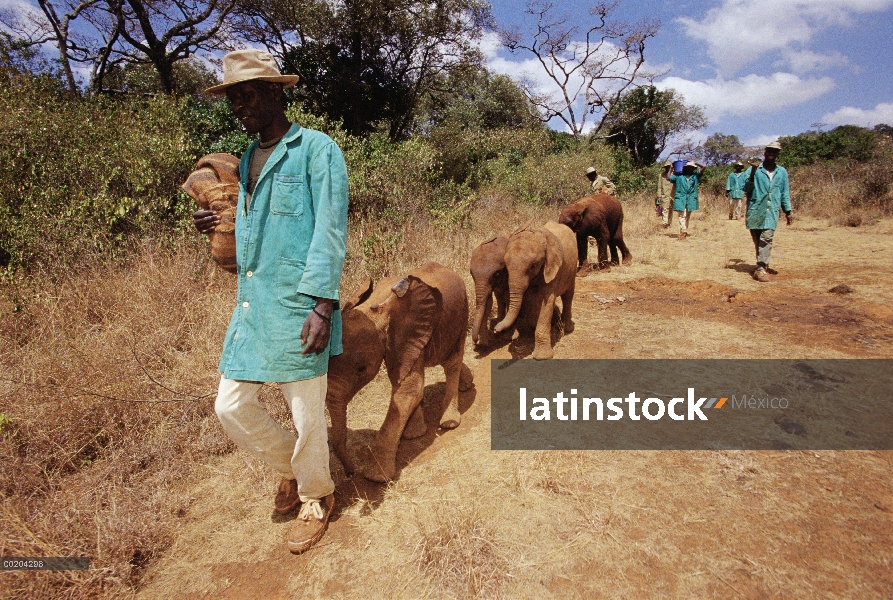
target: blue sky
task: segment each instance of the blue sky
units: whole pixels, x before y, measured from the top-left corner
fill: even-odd
[[[792,135],[812,129],[815,123],[829,129],[845,123],[871,127],[878,123],[893,124],[893,0],[662,0],[643,2],[618,0],[615,17],[632,23],[646,17],[662,22],[657,36],[646,47],[646,66],[667,73],[655,81],[659,88],[674,88],[691,104],[702,106],[710,125],[689,136],[696,144],[715,132],[737,135],[745,145],[762,145],[783,135]],[[500,45],[497,34],[487,32],[480,43],[492,70],[516,77],[523,76],[537,84],[541,92],[555,91],[545,78],[542,68],[529,54],[512,54]],[[501,29],[519,29],[529,39],[533,19],[524,13],[526,1],[491,0],[494,18]],[[583,31],[592,21],[589,10],[593,3],[577,0],[553,0],[555,13],[570,15]],[[0,0],[0,8],[23,16],[36,9],[34,0]],[[560,130],[564,125],[554,118],[550,125]]]
[[[645,48],[646,64],[669,73],[656,80],[657,87],[674,89],[683,94],[688,103],[702,106],[709,120],[708,128],[690,135],[696,143],[714,132],[737,135],[745,145],[761,145],[784,135],[793,135],[813,128],[813,124],[823,123],[825,129],[846,123],[872,127],[879,122],[893,125],[893,0],[661,0],[657,2],[619,2],[614,14],[631,23],[645,17],[662,21],[657,37]],[[523,73],[547,89],[540,67],[528,60],[530,55],[510,53],[489,36],[482,45],[492,69],[517,77]],[[529,38],[532,18],[524,14],[525,2],[492,0],[494,17],[501,28],[517,28]],[[571,0],[553,0],[555,12],[572,15],[582,30],[591,20],[589,9],[593,3]]]

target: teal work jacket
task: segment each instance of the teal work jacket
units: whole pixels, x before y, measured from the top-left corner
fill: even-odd
[[[694,173],[688,176],[671,174],[669,180],[675,184],[675,195],[674,199],[673,210],[681,211],[685,210],[692,211],[699,209],[698,185],[701,174],[700,169],[696,169]]]
[[[747,180],[747,171],[743,171],[740,173],[733,172],[728,175],[726,189],[729,194],[729,199],[738,199],[744,197],[744,186]]]
[[[762,164],[757,167],[753,179],[751,177],[754,167],[748,168],[745,189],[747,199],[746,218],[746,226],[750,229],[777,229],[780,208],[786,213],[792,211],[788,174],[785,168],[776,165],[771,182],[766,171]]]
[[[331,138],[322,133],[293,124],[269,157],[256,184],[250,204],[246,209],[246,185],[251,155],[257,146],[256,140],[242,156],[240,164],[240,187],[235,228],[238,286],[236,305],[225,337],[219,369],[227,379],[266,382],[286,382],[312,378],[327,372],[329,358],[342,352],[342,322],[338,304],[340,280],[346,253],[348,190],[347,170],[342,152]],[[303,324],[319,297],[336,300],[328,346],[320,353],[303,355],[300,337]]]

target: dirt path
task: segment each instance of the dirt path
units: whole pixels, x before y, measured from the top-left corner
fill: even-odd
[[[475,372],[475,389],[461,396],[465,411],[461,428],[441,434],[432,421],[427,437],[401,444],[399,481],[385,487],[335,471],[337,514],[320,546],[302,556],[289,555],[284,542],[290,518],[271,518],[273,475],[238,452],[210,463],[175,545],[150,571],[140,595],[147,598],[440,597],[712,597],[725,598],[824,597],[877,598],[893,596],[893,452],[493,452],[489,450],[489,359],[522,356],[531,350],[523,342],[502,346],[481,357],[469,348],[465,359]],[[556,358],[732,357],[893,358],[893,222],[860,229],[827,228],[811,221],[779,232],[773,258],[779,273],[772,284],[758,284],[749,277],[752,250],[738,223],[714,219],[695,224],[692,238],[679,242],[669,230],[642,237],[631,265],[579,279],[575,305],[576,332],[557,341]],[[361,457],[384,413],[387,386],[380,377],[350,405],[351,449]],[[433,407],[442,395],[441,371],[429,369],[425,403]],[[848,295],[827,292],[841,283],[853,289]]]

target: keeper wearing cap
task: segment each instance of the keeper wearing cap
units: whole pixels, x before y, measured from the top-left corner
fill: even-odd
[[[604,193],[614,196],[616,191],[614,184],[606,177],[598,174],[595,168],[590,166],[586,171],[586,177],[591,183],[591,189],[593,194]]]
[[[775,141],[765,146],[763,162],[753,161],[746,174],[745,194],[747,199],[746,224],[751,234],[756,249],[756,267],[753,273],[753,279],[762,282],[770,281],[769,275],[776,273],[769,269],[769,261],[780,210],[785,212],[787,225],[792,225],[793,219],[788,174],[785,168],[775,164],[781,150],[780,142]]]
[[[334,505],[334,484],[330,473],[325,404],[329,358],[342,352],[339,288],[345,255],[347,231],[348,177],[342,152],[329,136],[288,122],[283,105],[283,89],[296,85],[298,76],[281,74],[272,55],[264,51],[249,49],[225,54],[223,82],[205,90],[211,94],[226,94],[232,110],[248,134],[257,137],[241,157],[235,234],[238,289],[235,308],[225,337],[219,368],[222,374],[215,409],[224,430],[237,446],[270,466],[282,475],[273,509],[282,515],[301,507],[288,535],[288,548],[296,554],[308,549],[323,536]],[[281,428],[257,399],[263,382],[278,382],[291,411],[297,433]],[[210,233],[220,220],[213,211],[201,210],[194,213],[194,224],[201,233]]]

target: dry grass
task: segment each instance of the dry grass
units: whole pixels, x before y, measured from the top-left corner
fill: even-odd
[[[868,501],[891,507],[888,456],[870,452],[856,460],[839,454],[731,453],[489,453],[487,361],[468,350],[465,360],[477,372],[477,398],[459,430],[426,442],[395,484],[371,492],[354,489],[333,460],[340,501],[339,517],[319,549],[295,560],[281,544],[289,523],[270,520],[269,501],[276,478],[260,464],[232,451],[211,409],[219,351],[235,292],[234,279],[220,272],[209,285],[204,252],[185,250],[173,256],[147,245],[126,269],[95,262],[54,287],[16,291],[24,300],[20,313],[0,306],[0,411],[7,419],[0,442],[0,511],[3,555],[88,555],[93,569],[85,572],[5,572],[0,577],[2,596],[91,598],[131,596],[352,597],[383,595],[396,598],[634,596],[648,588],[653,596],[799,596],[821,589],[877,591],[889,578],[868,579],[889,558],[889,551],[854,558],[854,587],[843,587],[842,558],[833,553],[819,573],[797,549],[809,546],[801,529],[816,527],[802,516],[812,511],[832,520],[837,535],[857,526],[880,541],[887,540],[875,517],[837,499],[803,500],[791,511],[774,505],[811,477],[844,487],[852,467],[877,484],[877,495],[860,488]],[[748,332],[746,323],[703,328],[698,314],[682,305],[665,315],[625,312],[620,327],[607,327],[618,304],[594,305],[590,296],[662,278],[683,282],[709,281],[748,293],[758,285],[733,267],[754,252],[742,224],[725,221],[725,199],[705,194],[691,226],[697,252],[659,226],[649,197],[626,198],[625,235],[635,262],[589,278],[576,299],[578,319],[591,327],[567,338],[585,346],[558,345],[558,357],[598,348],[598,356],[666,356],[667,340],[673,340],[679,356],[761,356],[760,331]],[[402,273],[431,259],[458,271],[471,287],[467,266],[471,250],[487,237],[556,217],[559,208],[516,205],[495,193],[479,199],[459,226],[434,226],[428,214],[352,223],[342,295],[346,297],[364,277]],[[876,258],[890,249],[890,220],[864,221],[858,229],[835,227],[833,210],[781,229],[776,257],[805,292],[820,294],[839,282],[853,285],[852,301],[892,303],[893,288],[876,276]],[[352,451],[361,452],[383,419],[390,386],[381,375],[349,406]],[[778,349],[778,355],[846,356],[846,349],[814,346],[806,339]],[[281,423],[289,417],[272,386],[261,396]],[[841,204],[858,181],[828,191]],[[436,369],[425,393],[434,396],[443,373]],[[735,511],[744,503],[762,516],[755,520]],[[847,280],[823,264],[848,264]],[[819,210],[807,204],[797,216]],[[710,504],[691,504],[691,494]],[[890,356],[880,345],[874,355]]]

